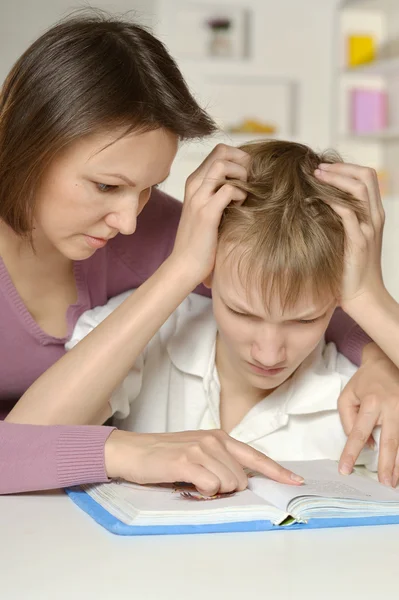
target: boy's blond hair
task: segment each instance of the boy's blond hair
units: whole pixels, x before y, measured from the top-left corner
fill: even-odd
[[[313,173],[320,163],[343,162],[339,155],[330,151],[318,154],[305,145],[283,141],[271,140],[247,144],[240,147],[251,156],[247,183],[234,180],[234,184],[249,192],[246,200],[241,207],[231,205],[226,209],[219,231],[220,241],[228,245],[230,258],[238,247],[241,251],[237,263],[240,277],[245,289],[253,289],[254,282],[259,286],[267,305],[272,294],[278,293],[283,308],[293,307],[300,294],[310,289],[316,299],[327,293],[339,298],[343,271],[345,242],[344,229],[341,219],[326,202],[333,201],[354,211],[360,221],[365,220],[365,211],[360,201],[350,195],[317,179]]]

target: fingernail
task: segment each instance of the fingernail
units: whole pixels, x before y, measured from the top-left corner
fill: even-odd
[[[322,175],[322,171],[319,169],[317,169],[314,171],[315,175],[319,175],[318,176]]]
[[[345,463],[339,468],[339,472],[344,475],[348,475],[352,473],[353,467],[349,463]]]
[[[328,163],[322,163],[318,165],[318,168],[321,169],[328,169],[329,165]]]
[[[294,481],[299,483],[303,483],[304,482],[304,478],[293,473],[291,473],[290,478]]]
[[[393,487],[392,484],[392,479],[390,477],[386,476],[384,477],[383,478],[383,484],[388,487]]]

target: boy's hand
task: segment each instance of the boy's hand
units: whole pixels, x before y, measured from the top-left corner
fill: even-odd
[[[240,149],[219,143],[195,172],[187,179],[183,208],[175,243],[171,258],[176,261],[183,261],[185,266],[193,280],[194,286],[201,282],[212,272],[215,260],[219,226],[224,209],[233,201],[241,203],[246,199],[246,193],[228,182],[229,179],[247,181],[247,168],[249,161],[249,155]]]
[[[366,444],[373,445],[372,432],[376,426],[381,425],[381,432],[379,452],[378,473],[379,481],[387,485],[396,487],[399,479],[399,370],[374,343],[369,343],[363,351],[362,365],[348,383],[341,394],[338,403],[339,412],[344,429],[348,439],[340,459],[339,468],[342,473],[347,474],[351,472],[358,457]]]
[[[270,478],[285,484],[301,484],[303,479],[284,468],[253,448],[232,438],[221,430],[212,430],[208,431],[190,431],[175,433],[149,434],[141,434],[123,431],[113,431],[105,444],[105,465],[108,476],[112,478],[120,478],[140,484],[170,483],[181,481],[194,484],[200,493],[207,496],[246,489],[248,481],[243,467],[254,470]]]
[[[343,309],[354,318],[355,308],[350,305],[356,304],[356,299],[363,294],[375,294],[377,290],[384,288],[381,266],[381,257],[382,237],[385,215],[381,200],[376,172],[372,169],[351,164],[343,163],[321,164],[315,172],[316,177],[322,181],[350,194],[363,203],[367,217],[365,222],[360,223],[354,212],[334,202],[329,203],[332,209],[341,217],[345,231],[346,237],[345,261],[340,303]]]

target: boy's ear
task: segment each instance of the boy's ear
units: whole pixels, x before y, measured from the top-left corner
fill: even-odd
[[[211,289],[212,285],[213,273],[213,271],[212,271],[203,282],[203,285],[209,289]]]

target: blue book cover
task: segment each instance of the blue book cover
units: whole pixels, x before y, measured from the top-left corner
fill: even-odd
[[[182,483],[148,486],[119,482],[70,488],[67,492],[71,500],[103,527],[118,535],[152,535],[254,531],[277,531],[284,528],[289,530],[372,525],[399,524],[399,489],[389,488],[368,477],[354,473],[348,476],[339,475],[336,462],[327,460],[286,462],[284,466],[293,471],[301,473],[305,479],[304,484],[299,486],[282,484],[258,474],[251,475],[248,480],[248,488],[241,492],[217,495],[211,498],[205,498],[192,486]]]
[[[289,525],[274,525],[269,521],[258,520],[229,523],[218,523],[202,525],[187,525],[137,526],[127,525],[112,515],[81,488],[71,488],[66,491],[72,501],[104,528],[115,534],[125,536],[148,535],[169,535],[215,533],[263,531],[270,531],[308,529],[379,525],[399,524],[399,515],[388,516],[343,518],[314,518],[305,523],[293,523]]]

